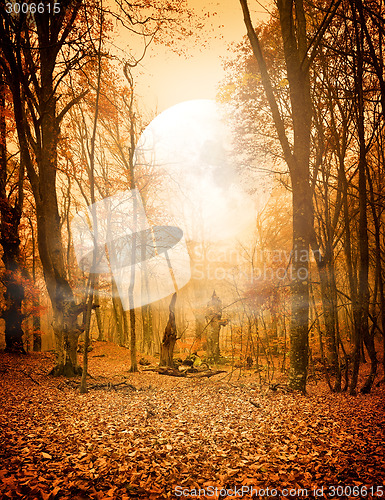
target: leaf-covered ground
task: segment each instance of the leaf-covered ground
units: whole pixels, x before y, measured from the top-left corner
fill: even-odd
[[[94,378],[89,383],[124,382],[117,390],[107,387],[81,395],[63,378],[52,378],[47,375],[53,364],[52,354],[32,354],[22,358],[0,353],[1,444],[0,449],[0,494],[2,498],[50,499],[57,498],[82,499],[130,499],[197,498],[200,490],[200,498],[252,498],[275,498],[271,494],[285,498],[375,498],[385,496],[385,467],[384,444],[385,420],[385,389],[377,386],[370,395],[330,394],[323,383],[309,385],[309,394],[304,396],[265,389],[261,391],[252,376],[229,382],[221,375],[208,379],[188,379],[168,377],[149,372],[129,374],[129,351],[110,344],[98,343],[90,354],[89,371]]]

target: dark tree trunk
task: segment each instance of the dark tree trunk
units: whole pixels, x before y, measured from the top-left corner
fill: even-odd
[[[23,173],[20,164],[19,169],[19,195],[13,206],[6,191],[7,185],[7,168],[8,164],[7,155],[7,128],[5,110],[6,101],[5,97],[6,87],[1,70],[0,73],[0,214],[1,218],[0,231],[0,240],[3,250],[2,258],[5,268],[2,278],[5,287],[4,298],[5,306],[1,314],[5,322],[5,331],[6,351],[26,354],[23,343],[23,333],[22,322],[24,318],[22,311],[22,305],[24,298],[24,283],[25,277],[20,262],[20,248],[19,227],[21,215],[22,199],[22,181]]]
[[[159,366],[173,367],[174,365],[173,357],[174,349],[177,338],[177,334],[175,318],[175,305],[177,297],[177,293],[174,293],[171,299],[169,307],[169,317],[162,340]]]
[[[123,346],[124,342],[125,335],[123,321],[123,316],[124,312],[116,283],[114,278],[112,274],[111,279],[111,286],[112,290],[111,297],[113,309],[113,315],[115,323],[117,335],[115,339],[113,339],[118,345]]]
[[[37,310],[38,310],[39,306],[39,300],[35,298],[34,305],[35,311],[33,315],[33,351],[36,352],[40,352],[42,347],[41,328],[41,323],[40,316]]]
[[[147,303],[149,298],[149,291],[148,272],[146,260],[146,253],[147,249],[145,239],[144,232],[142,232],[143,236],[143,240],[141,243],[141,257],[142,261],[141,263],[142,267],[141,274],[141,287],[142,303],[145,304],[141,306],[142,332],[142,351],[147,354],[153,354],[153,348],[154,344],[153,339],[153,326],[152,309],[151,304]],[[145,229],[143,226],[142,231]]]
[[[309,263],[308,259],[309,243],[309,231],[310,227],[308,219],[309,212],[306,207],[309,196],[300,186],[294,187],[296,184],[292,174],[293,192],[293,248],[292,271],[293,280],[291,290],[292,297],[291,302],[290,335],[290,359],[289,382],[291,388],[305,393],[306,387],[308,360],[308,350],[309,346],[308,339],[309,295],[308,279],[309,273]]]
[[[35,291],[33,302],[33,352],[40,352],[42,347],[41,329],[40,308],[40,299],[39,294]],[[32,253],[32,276],[33,284],[36,288],[36,262],[37,258],[36,253],[36,243],[34,226],[33,222],[29,216],[28,218],[29,222],[31,231]]]
[[[22,326],[22,322],[24,318],[22,311],[22,304],[24,297],[24,289],[22,273],[18,262],[20,241],[18,234],[18,228],[20,220],[20,215],[17,209],[9,206],[5,200],[1,200],[1,242],[3,249],[2,259],[6,270],[3,276],[3,282],[5,286],[5,291],[4,295],[5,303],[5,308],[1,314],[5,322],[5,331],[6,351],[25,353],[23,342],[23,338],[24,332]],[[5,210],[4,205],[8,205]]]
[[[137,359],[136,336],[136,316],[135,309],[133,308],[131,309],[130,310],[130,359],[131,361],[130,372],[137,372],[138,370]]]
[[[142,348],[144,353],[149,354],[153,354],[153,332],[152,313],[152,309],[150,304],[146,304],[141,307],[142,321],[142,329],[143,335]]]
[[[105,339],[103,325],[103,321],[100,310],[100,300],[99,296],[98,285],[95,285],[96,292],[94,295],[95,314],[98,331],[98,336],[97,340],[100,341],[104,341]]]
[[[336,329],[337,310],[333,285],[333,280],[330,273],[334,272],[333,262],[329,262],[329,266],[327,268],[327,260],[331,260],[331,252],[327,252],[327,257],[323,258],[316,242],[315,233],[311,243],[313,252],[317,265],[321,288],[321,297],[323,308],[323,312],[325,328],[328,363],[331,367],[335,380],[333,388],[334,393],[341,391],[341,373],[339,361],[337,336]]]
[[[358,229],[359,243],[358,299],[356,306],[357,308],[357,327],[355,331],[353,362],[353,371],[350,389],[350,394],[354,395],[356,391],[360,361],[361,357],[360,350],[363,341],[366,343],[371,361],[371,373],[367,382],[364,388],[364,392],[369,392],[375,376],[377,368],[377,359],[373,340],[370,335],[368,322],[369,310],[369,249],[368,234],[367,211],[367,191],[366,172],[367,168],[366,153],[366,145],[364,116],[363,73],[364,64],[363,55],[363,35],[356,18],[354,6],[352,1],[352,16],[355,34],[356,47],[356,51],[354,59],[354,79],[356,94],[356,114],[359,148],[359,161],[358,165],[359,181],[359,225]]]
[[[131,272],[130,283],[128,291],[130,312],[130,362],[131,360],[130,372],[138,372],[137,357],[136,334],[136,315],[134,299],[135,276],[136,270],[136,251],[132,251],[131,258]],[[133,249],[136,249],[137,234],[136,233],[138,227],[137,222],[137,200],[134,196],[133,213],[134,211],[133,224],[132,245]],[[131,186],[132,188],[135,186]]]
[[[370,201],[373,218],[375,229],[375,260],[376,264],[375,266],[376,278],[378,285],[378,289],[380,305],[381,319],[381,331],[383,339],[383,366],[384,376],[383,380],[385,381],[385,304],[384,287],[382,263],[381,236],[381,226],[380,222],[381,210],[379,215],[377,212],[377,205],[374,198],[374,191],[373,184],[370,173],[368,173],[368,179],[370,190]],[[371,386],[374,380],[375,379],[369,381]],[[382,160],[385,160],[383,152]],[[381,203],[379,201],[378,206],[381,207]],[[382,172],[379,170],[381,177]]]

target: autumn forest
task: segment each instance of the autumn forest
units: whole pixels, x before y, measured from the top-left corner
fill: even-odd
[[[52,499],[293,498],[377,499],[385,495],[385,114],[385,0],[292,0],[213,2],[166,0],[2,0],[0,12],[0,498]],[[153,106],[143,90],[143,73],[153,64],[165,74],[172,58],[188,63],[195,52],[222,64],[213,95],[193,83],[184,86],[186,99],[175,98],[171,106]],[[223,37],[230,11],[238,13],[243,33],[228,43]],[[167,92],[178,84],[169,79]]]

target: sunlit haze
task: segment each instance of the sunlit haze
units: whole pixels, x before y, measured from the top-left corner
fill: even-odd
[[[231,136],[224,119],[223,110],[215,101],[202,99],[183,102],[168,109],[155,118],[145,130],[140,138],[137,149],[137,160],[139,164],[151,165],[153,177],[159,179],[154,193],[156,206],[164,206],[173,224],[181,227],[188,238],[197,241],[207,240],[216,241],[235,237],[255,221],[255,201],[242,189],[238,171],[234,162],[232,151]]]

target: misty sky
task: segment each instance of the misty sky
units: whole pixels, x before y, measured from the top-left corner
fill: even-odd
[[[205,47],[197,45],[192,41],[186,41],[187,53],[189,57],[179,56],[166,47],[159,45],[152,45],[137,71],[135,72],[137,85],[136,90],[140,101],[144,101],[145,107],[149,110],[160,112],[175,104],[186,100],[203,98],[214,99],[216,95],[218,85],[224,75],[220,59],[229,55],[228,46],[231,42],[240,41],[246,32],[243,22],[242,11],[238,0],[221,1],[190,0],[189,4],[199,15],[203,12],[217,12],[216,16],[211,15],[201,33],[201,40],[206,43]],[[256,1],[250,1],[250,8],[254,21],[268,17],[268,13]],[[268,0],[263,0],[263,4],[269,5]]]

